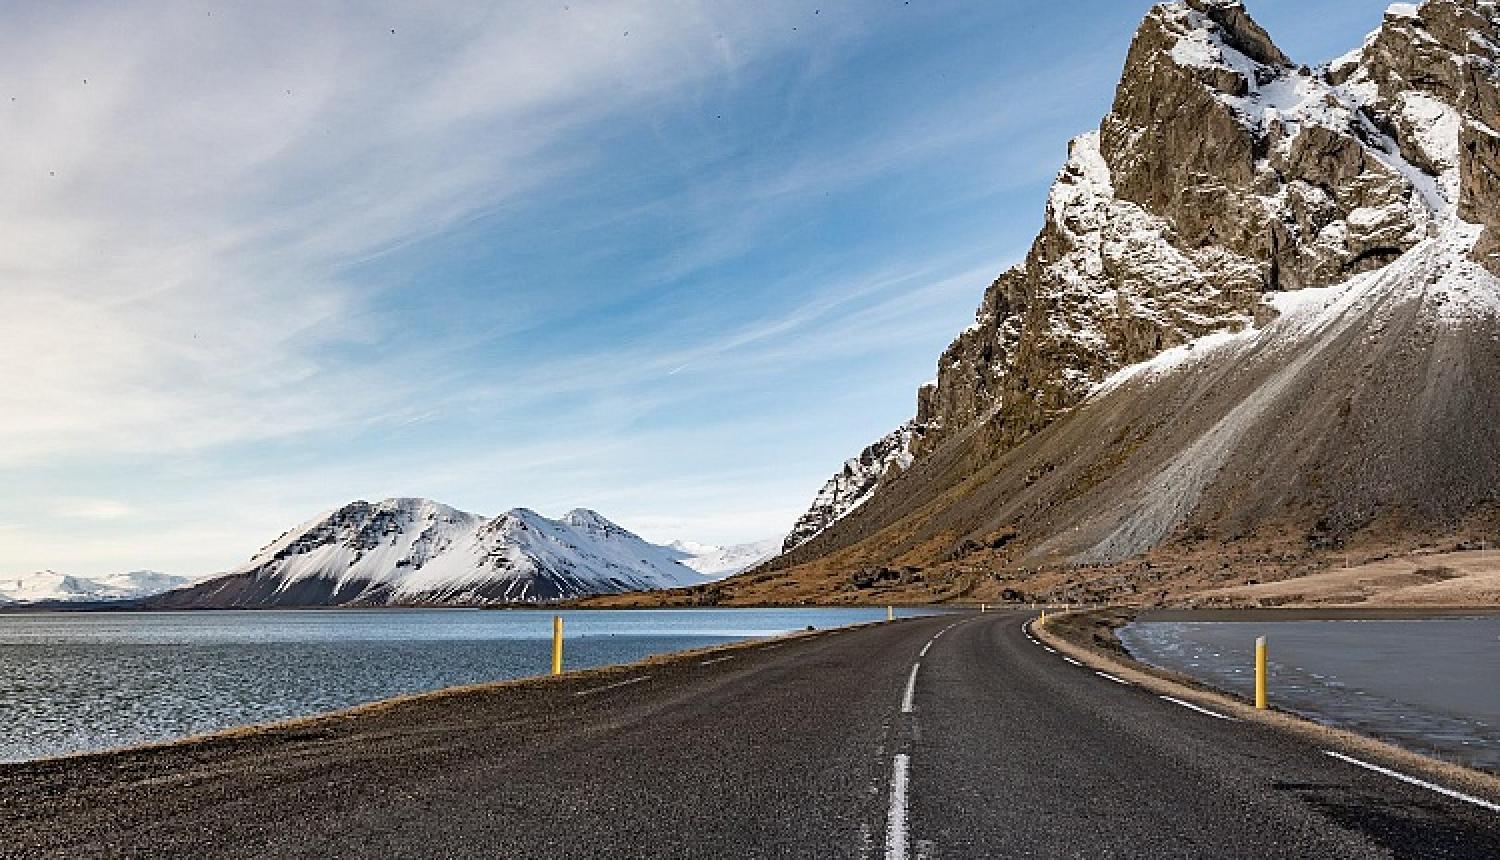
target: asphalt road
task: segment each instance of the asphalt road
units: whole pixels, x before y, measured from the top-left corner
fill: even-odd
[[[1276,729],[1196,711],[1100,675],[1030,641],[1015,613],[991,613],[901,621],[599,674],[412,701],[354,717],[184,745],[0,767],[0,857],[868,857],[1500,857],[1500,811],[1346,761]]]

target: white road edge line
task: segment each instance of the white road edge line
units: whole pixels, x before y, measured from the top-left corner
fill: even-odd
[[[1106,679],[1116,683],[1129,686],[1130,682],[1104,672],[1095,670],[1095,674]]]
[[[1071,664],[1077,666],[1082,666],[1083,664],[1077,660],[1067,656],[1063,656],[1062,659]]]
[[[934,639],[925,644],[919,653],[919,657],[923,657],[927,656],[928,652],[932,646]]]
[[[1056,651],[1050,647],[1048,646],[1043,645],[1042,647],[1049,653],[1056,653]]]
[[[1235,718],[1231,717],[1197,705],[1180,699],[1165,695],[1160,695],[1159,698],[1180,706],[1212,717],[1224,720],[1235,721]]]
[[[887,825],[885,859],[890,860],[906,860],[908,853],[907,808],[907,797],[910,761],[910,755],[903,753],[894,756],[890,790],[890,802]]]
[[[632,678],[609,684],[597,687],[575,692],[573,696],[583,696],[601,692],[645,681],[652,677],[649,675],[644,675],[638,677]]]
[[[729,655],[702,661],[701,660],[700,665],[709,665],[735,659],[733,655]]]
[[[1500,812],[1500,805],[1483,799],[1441,786],[1330,750],[1324,750],[1325,754],[1336,759],[1382,774],[1406,783],[1425,788],[1449,797],[1476,805],[1493,812]]]
[[[912,713],[914,709],[914,703],[915,685],[920,664],[918,663],[913,665],[911,673],[904,693],[901,710],[902,713]]]

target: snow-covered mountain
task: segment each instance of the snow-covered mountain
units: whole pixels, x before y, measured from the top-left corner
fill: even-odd
[[[749,543],[721,546],[679,540],[670,544],[668,548],[681,554],[679,558],[680,563],[693,569],[708,580],[721,579],[746,570],[777,555],[781,548],[782,540],[773,538]]]
[[[592,594],[680,587],[704,583],[705,577],[682,563],[682,551],[649,543],[591,510],[577,509],[555,521],[523,507],[492,518],[463,512],[428,499],[400,498],[373,503],[358,500],[285,532],[239,569],[195,587],[161,597],[158,606],[226,606],[534,603]]]
[[[189,584],[193,578],[143,570],[89,577],[63,574],[48,570],[0,578],[0,603],[29,603],[46,601],[81,602],[128,600],[150,596]]]

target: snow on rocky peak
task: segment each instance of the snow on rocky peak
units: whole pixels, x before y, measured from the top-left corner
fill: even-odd
[[[782,551],[786,552],[806,542],[870,499],[883,480],[895,476],[912,463],[912,445],[919,431],[916,422],[908,422],[865,448],[859,455],[846,461],[840,471],[824,483],[809,510],[800,517],[782,543]]]
[[[468,513],[426,499],[396,498],[375,503],[356,501],[309,521],[282,535],[244,566],[168,601],[169,605],[208,606],[534,603],[592,594],[701,585],[703,576],[679,562],[680,552],[650,543],[592,510],[575,509],[556,521],[524,507],[491,518]]]

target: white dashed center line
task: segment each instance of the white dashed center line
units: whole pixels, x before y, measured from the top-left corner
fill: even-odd
[[[1165,695],[1159,697],[1164,700],[1180,706],[1218,719],[1234,721],[1234,718],[1194,704],[1189,702]]]
[[[887,825],[886,849],[885,854],[886,860],[904,860],[908,857],[907,797],[910,757],[906,754],[896,754],[894,758],[890,789],[890,801]]]
[[[645,675],[633,678],[581,691],[575,692],[573,696],[584,696],[602,692],[642,682],[647,680],[652,676],[648,675]]]
[[[1382,774],[1406,783],[1427,789],[1446,796],[1475,805],[1493,812],[1500,812],[1500,805],[1483,799],[1447,788],[1333,751],[1324,750],[1326,755],[1353,765]]]
[[[926,657],[935,640],[934,639],[925,644],[919,653],[919,657]]]
[[[901,713],[912,713],[914,710],[914,703],[915,685],[920,664],[918,663],[913,666],[906,686],[901,709]]]

